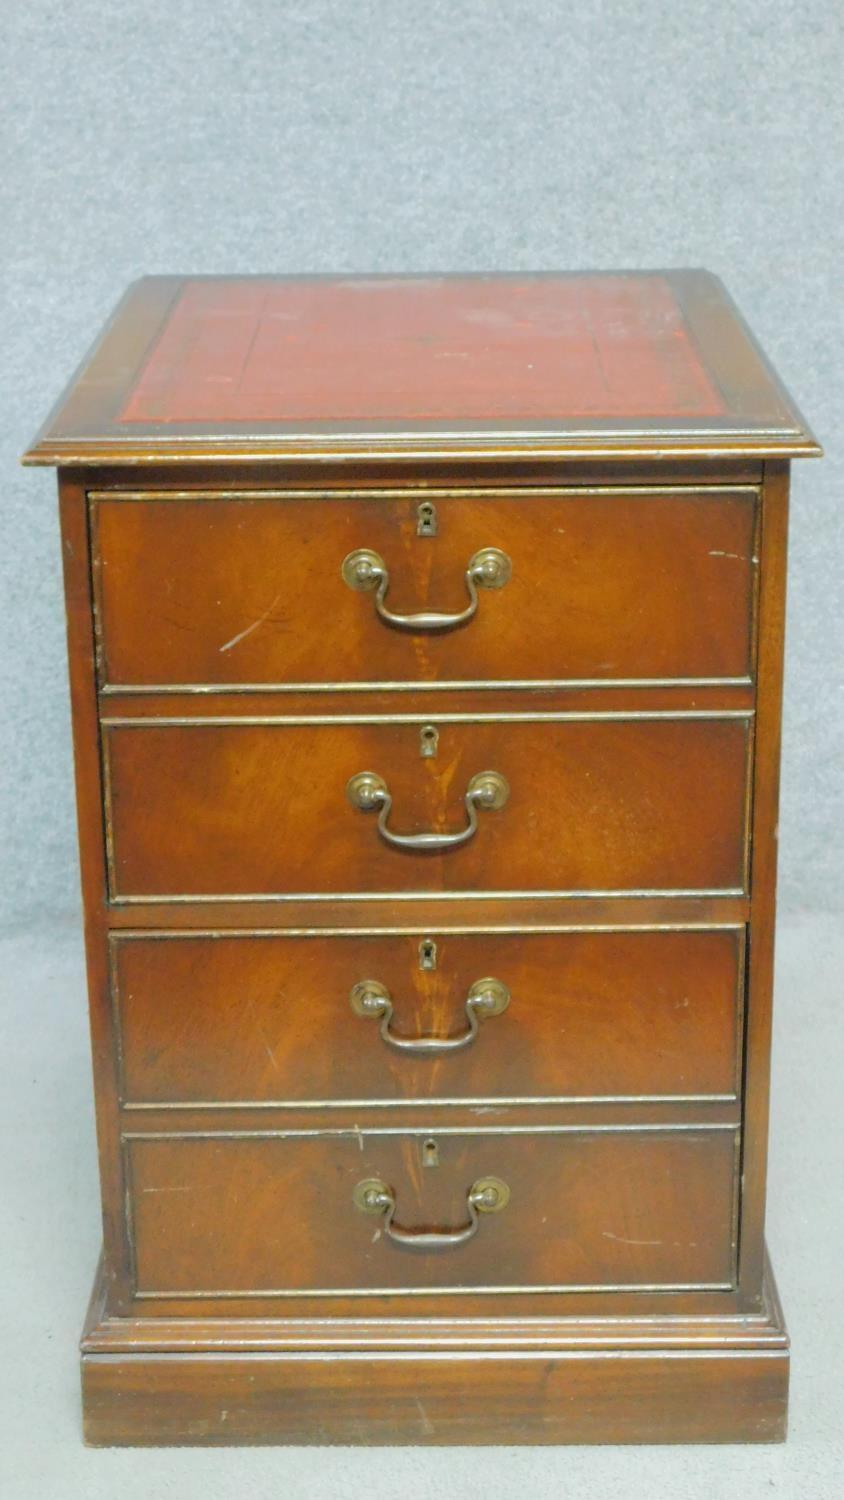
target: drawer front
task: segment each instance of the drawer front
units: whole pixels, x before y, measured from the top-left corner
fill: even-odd
[[[126,936],[112,938],[113,995],[118,1019],[123,1099],[130,1103],[366,1102],[736,1097],[739,1073],[743,929],[407,936]],[[363,984],[372,1005],[360,1004]]]
[[[511,892],[735,892],[744,889],[748,722],[744,717],[674,717],[503,719],[438,723],[437,755],[424,758],[425,725],[383,722],[226,722],[116,724],[106,731],[112,895],[118,898],[163,896]],[[433,832],[461,837],[473,826],[467,800],[475,775],[491,770],[506,778],[510,798],[498,809],[472,806],[478,828],[464,843],[444,850],[394,848],[378,830],[385,807],[363,811],[349,800],[347,784],[358,772],[377,772],[393,797],[385,833],[416,838]]]
[[[661,1129],[654,1131],[635,1129],[486,1132],[451,1134],[370,1133],[132,1138],[127,1144],[137,1285],[139,1295],[430,1290],[730,1286],[734,1275],[735,1235],[736,1132],[731,1129]],[[491,1179],[510,1192],[494,1187],[476,1218],[474,1237],[469,1193]],[[425,1232],[440,1234],[441,1243],[419,1246],[396,1241]],[[362,1184],[381,1183],[374,1202]],[[434,1145],[439,1165],[423,1165]]]
[[[295,495],[101,498],[94,505],[96,574],[103,678],[111,685],[443,683],[746,677],[751,671],[756,491],[748,488],[552,492]],[[504,551],[513,574],[502,588],[480,588],[476,616],[461,628],[438,633],[394,628],[377,616],[375,593],[355,591],[340,576],[345,557],[361,549],[377,553],[390,575],[385,607],[400,615],[425,611],[459,614],[470,602],[464,576],[471,559],[486,547]],[[417,534],[428,523],[418,507],[427,499],[435,508],[436,536]]]

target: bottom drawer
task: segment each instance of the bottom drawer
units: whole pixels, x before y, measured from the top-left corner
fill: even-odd
[[[734,1281],[737,1130],[662,1126],[524,1129],[437,1132],[350,1131],[249,1135],[131,1136],[126,1141],[138,1296],[399,1293],[403,1291],[726,1288]]]

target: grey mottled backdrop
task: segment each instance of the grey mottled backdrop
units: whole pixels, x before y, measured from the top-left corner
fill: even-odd
[[[6,923],[74,910],[77,883],[68,714],[53,474],[17,469],[15,461],[128,280],[144,272],[509,269],[704,265],[722,274],[828,449],[826,461],[795,466],[781,851],[782,902],[791,908],[836,906],[844,893],[842,639],[844,248],[844,33],[840,0],[718,0],[678,6],[677,0],[356,0],[149,0],[139,5],[107,0],[5,0],[0,90],[5,150],[0,186],[3,310],[1,702],[3,849],[0,910]]]

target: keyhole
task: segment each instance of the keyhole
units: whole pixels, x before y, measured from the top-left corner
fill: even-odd
[[[417,508],[417,536],[435,536],[437,532],[437,520],[435,507],[431,501],[421,501]]]
[[[419,968],[424,971],[435,970],[437,966],[437,947],[435,942],[430,939],[423,939],[419,945]]]
[[[432,758],[436,756],[439,735],[437,728],[433,725],[424,725],[420,730],[420,755],[424,758]]]
[[[438,1145],[434,1139],[428,1139],[424,1141],[422,1148],[422,1161],[423,1167],[437,1167],[439,1163]]]

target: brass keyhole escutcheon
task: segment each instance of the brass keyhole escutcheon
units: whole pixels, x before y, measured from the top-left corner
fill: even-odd
[[[431,537],[436,536],[438,531],[436,508],[430,500],[425,500],[420,502],[417,508],[417,537]]]
[[[437,753],[439,732],[436,726],[432,724],[426,724],[420,728],[420,755],[424,758],[434,758]]]
[[[432,971],[437,969],[437,945],[435,941],[426,938],[420,941],[418,950],[419,956],[419,969],[423,971]]]
[[[439,1167],[439,1152],[437,1142],[432,1138],[427,1138],[422,1145],[422,1166],[428,1168]]]

